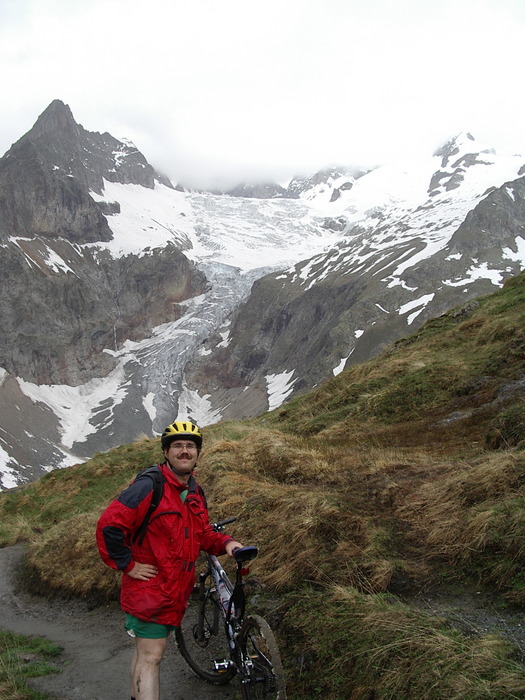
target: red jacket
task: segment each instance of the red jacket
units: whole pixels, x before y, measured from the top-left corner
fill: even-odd
[[[225,544],[233,539],[226,535],[214,532],[210,524],[205,499],[192,476],[189,481],[187,495],[184,503],[180,496],[187,488],[177,480],[166,463],[158,466],[165,478],[164,491],[161,501],[152,515],[142,545],[132,541],[133,534],[146,515],[153,493],[153,482],[148,478],[137,480],[121,493],[119,497],[110,503],[98,521],[97,530],[97,542],[100,554],[106,564],[123,572],[120,601],[122,609],[140,619],[161,624],[179,625],[185,611],[188,599],[193,588],[195,575],[195,562],[201,549],[216,555],[225,554]],[[132,578],[126,574],[133,568],[135,561],[156,565],[159,574],[146,581]]]

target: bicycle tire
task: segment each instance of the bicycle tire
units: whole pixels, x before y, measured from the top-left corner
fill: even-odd
[[[273,631],[265,619],[255,614],[245,618],[239,635],[238,642],[240,649],[247,681],[242,683],[243,700],[286,700],[286,691],[284,673],[279,650]]]
[[[199,641],[197,637],[198,603],[196,598],[191,597],[185,614],[180,626],[175,630],[175,637],[180,653],[190,667],[199,677],[214,685],[221,685],[229,683],[236,673],[236,667],[230,662],[229,649],[223,619],[220,612],[219,603],[215,589],[207,587],[205,594],[204,613],[204,639]],[[222,662],[222,670],[217,670],[216,663]]]

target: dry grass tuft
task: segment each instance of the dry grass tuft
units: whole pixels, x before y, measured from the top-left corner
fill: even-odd
[[[508,452],[504,454],[489,453],[471,463],[462,463],[451,469],[439,480],[429,481],[399,510],[399,516],[411,521],[419,533],[420,548],[425,550],[427,559],[442,560],[463,567],[486,583],[494,584],[505,592],[506,597],[515,602],[525,602],[525,581],[520,563],[525,553],[525,454]]]
[[[83,597],[94,594],[111,599],[116,597],[120,582],[120,575],[102,563],[94,543],[94,535],[98,518],[101,513],[90,513],[76,516],[57,524],[30,542],[27,560],[27,564],[36,575],[40,586],[45,590],[54,590]]]
[[[20,541],[27,541],[35,531],[31,523],[25,515],[16,513],[8,522],[0,523],[0,536],[5,546],[10,546],[15,544]]]
[[[243,541],[253,541],[262,548],[256,566],[268,584],[282,590],[303,581],[331,583],[342,582],[370,591],[386,590],[399,562],[392,561],[390,547],[393,532],[388,523],[375,523],[378,502],[390,509],[398,494],[406,489],[406,473],[422,461],[426,471],[428,459],[425,454],[409,458],[399,450],[342,449],[322,438],[306,442],[298,437],[259,427],[254,429],[242,440],[234,442],[219,439],[208,448],[199,470],[199,479],[211,496],[210,501],[215,518],[237,515],[240,521],[231,527],[232,534]],[[407,562],[402,568],[413,569]],[[334,560],[343,562],[334,567]]]
[[[287,644],[292,636],[301,641],[301,632],[305,632],[303,651],[311,665],[310,673],[297,679],[294,688],[298,697],[317,697],[320,687],[316,683],[317,674],[324,676],[322,696],[328,700],[338,700],[342,697],[355,698],[432,698],[438,700],[492,699],[521,697],[525,688],[525,672],[512,658],[512,648],[507,642],[489,635],[479,638],[466,638],[441,623],[438,619],[399,603],[391,597],[363,594],[345,586],[335,586],[323,594],[313,594],[307,602],[298,601],[291,614],[285,621],[285,638]],[[321,612],[329,606],[331,613],[329,617]],[[349,685],[348,674],[353,679]]]

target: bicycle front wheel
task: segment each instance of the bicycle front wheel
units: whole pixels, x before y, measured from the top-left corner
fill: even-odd
[[[243,700],[260,700],[264,699],[277,700],[286,700],[286,693],[284,675],[280,654],[274,634],[266,620],[258,615],[251,615],[246,618],[240,631],[238,640],[244,669],[242,684]]]
[[[217,685],[229,683],[237,671],[230,660],[228,642],[216,592],[213,588],[208,588],[205,592],[204,601],[199,601],[192,596],[180,627],[176,630],[175,635],[179,651],[192,670],[207,682]],[[203,602],[203,606],[198,605]]]

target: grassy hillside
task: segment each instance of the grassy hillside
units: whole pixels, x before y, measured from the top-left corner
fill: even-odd
[[[447,590],[449,594],[473,588],[504,606],[525,606],[525,575],[523,569],[525,527],[525,274],[510,280],[501,291],[443,315],[364,365],[354,366],[312,392],[252,421],[222,423],[205,429],[205,450],[198,468],[198,478],[206,490],[213,517],[238,516],[230,532],[241,541],[258,543],[262,552],[255,565],[257,604],[277,629],[288,674],[291,697],[364,700],[426,698],[525,698],[525,655],[497,636],[476,634],[422,611],[415,603],[419,591]],[[29,540],[29,569],[33,586],[84,596],[116,597],[119,576],[102,565],[94,546],[93,531],[100,512],[138,470],[161,459],[157,440],[143,438],[70,469],[52,472],[37,483],[0,496],[0,543],[9,544],[21,539]]]

